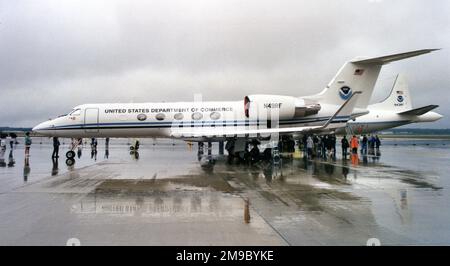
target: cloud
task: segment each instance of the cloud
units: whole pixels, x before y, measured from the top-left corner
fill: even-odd
[[[126,102],[191,100],[194,93],[202,93],[204,100],[238,100],[251,93],[269,93],[301,96],[319,92],[329,81],[344,62],[358,55],[373,56],[422,48],[448,48],[450,42],[449,18],[446,11],[450,8],[448,1],[421,1],[417,0],[371,1],[346,0],[338,1],[272,1],[264,0],[238,1],[232,0],[166,1],[0,1],[0,96],[3,102],[0,106],[0,125],[31,126],[41,121],[67,111],[76,105],[89,102]],[[373,100],[382,99],[389,90],[396,72],[404,72],[409,78],[415,105],[441,104],[439,111],[450,118],[450,109],[442,95],[446,95],[450,77],[448,65],[450,57],[448,49],[436,53],[392,64],[384,68]],[[436,127],[450,127],[450,120],[446,118],[432,125]]]

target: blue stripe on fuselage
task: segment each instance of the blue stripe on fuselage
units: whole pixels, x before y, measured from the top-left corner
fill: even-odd
[[[208,126],[212,125],[219,126],[241,126],[263,124],[261,125],[267,124],[266,121],[246,120],[229,120],[227,121],[204,121],[200,122],[194,121],[181,121],[159,122],[126,122],[104,123],[79,124],[71,125],[65,125],[42,129],[39,130],[43,130],[85,129],[95,128],[96,129],[109,128],[107,129],[114,128],[168,128],[179,125],[182,125],[186,127],[195,126]],[[302,123],[308,123],[326,121],[331,117],[320,117],[318,118],[312,118],[289,120],[280,120],[278,124],[285,125],[295,124]],[[342,117],[337,117],[331,123],[339,123],[346,122],[351,118],[348,116],[340,116]]]

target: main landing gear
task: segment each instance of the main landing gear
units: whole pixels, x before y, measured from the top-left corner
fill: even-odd
[[[130,155],[134,156],[135,159],[139,159],[139,154],[138,150],[139,150],[140,143],[138,139],[136,139],[133,141],[133,145],[130,146]]]

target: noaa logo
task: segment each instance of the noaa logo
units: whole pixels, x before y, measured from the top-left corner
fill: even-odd
[[[145,121],[147,119],[147,115],[145,114],[139,114],[138,116],[137,114],[137,119],[140,121]]]
[[[350,87],[344,86],[346,87],[342,87],[339,91],[339,96],[344,100],[350,99],[349,98],[352,94],[352,89]]]
[[[402,96],[398,96],[397,99],[398,102],[401,103],[404,101],[404,97]]]

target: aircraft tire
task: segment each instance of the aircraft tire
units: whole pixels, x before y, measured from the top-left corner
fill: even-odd
[[[75,156],[76,155],[74,151],[68,151],[66,154],[67,159],[73,159]]]
[[[68,158],[66,161],[66,165],[69,166],[73,166],[75,163],[75,159],[71,158]]]

